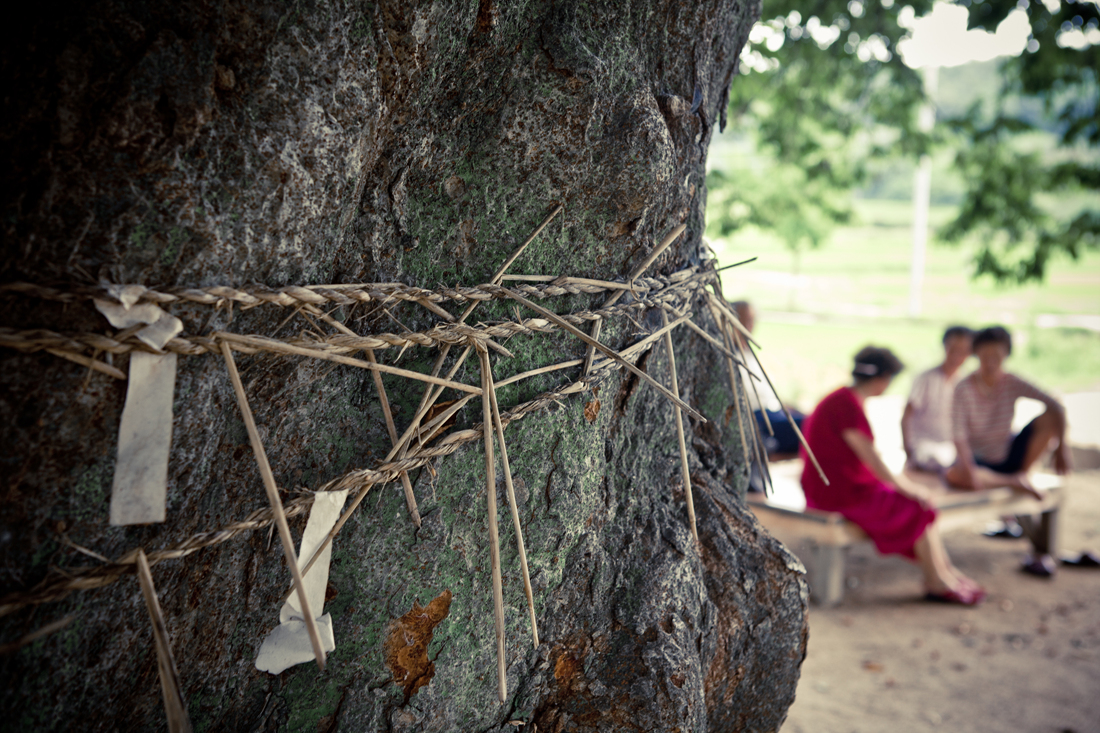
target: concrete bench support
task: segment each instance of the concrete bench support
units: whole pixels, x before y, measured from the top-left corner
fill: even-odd
[[[1036,554],[1056,554],[1057,548],[1059,517],[1057,507],[1037,515],[1017,515],[1017,519],[1024,531],[1025,535],[1030,541]]]
[[[845,569],[848,550],[848,546],[819,545],[815,543],[807,543],[807,578],[811,592],[811,599],[821,605],[830,606],[838,604],[842,600],[845,587]]]

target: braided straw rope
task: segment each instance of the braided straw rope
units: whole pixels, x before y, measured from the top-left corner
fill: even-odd
[[[28,606],[62,600],[73,591],[99,588],[115,583],[121,576],[136,573],[138,547],[109,563],[46,578],[30,591],[10,594],[0,599],[0,618]],[[483,439],[483,430],[480,423],[470,428],[451,432],[431,446],[412,447],[406,457],[381,464],[375,468],[354,470],[323,485],[319,491],[356,490],[393,481],[404,471],[410,471],[424,466],[439,457],[453,454],[463,445]],[[167,548],[146,552],[149,564],[154,565],[163,561],[183,558],[199,550],[224,543],[250,532],[268,527],[274,520],[274,511],[270,506],[253,511],[243,520],[212,531],[201,532]],[[588,376],[525,402],[500,415],[502,425],[506,426],[528,414],[546,409],[568,396],[585,391],[622,366],[608,359]],[[288,501],[282,505],[287,519],[308,512],[315,497],[311,494]]]
[[[213,288],[166,293],[145,289],[140,298],[158,303],[185,301],[216,306],[231,300],[247,307],[268,303],[290,306],[359,302],[374,300],[478,301],[510,297],[509,292],[535,297],[625,290],[587,283],[547,284],[509,288],[491,284],[470,288],[444,288],[434,291],[397,284],[294,287],[278,291]],[[248,345],[234,341],[233,348],[245,354],[266,351],[263,341],[289,344],[322,352],[342,354],[362,350],[394,347],[467,345],[524,333],[543,333],[558,330],[559,326],[542,317],[473,327],[459,323],[446,323],[422,333],[352,336],[344,334],[279,341],[262,337],[247,337]],[[558,316],[573,326],[656,307],[677,314],[714,275],[713,271],[688,268],[666,277],[639,278],[630,284],[634,302]],[[29,591],[12,593],[0,598],[0,618],[31,605],[60,601],[74,591],[102,588],[115,582],[124,575],[135,573],[139,547],[97,567],[58,570]],[[411,446],[407,454],[369,469],[355,469],[323,485],[318,491],[357,490],[391,482],[404,472],[415,470],[485,437],[481,423],[470,428],[451,432],[432,444]],[[0,345],[28,352],[43,350],[78,351],[90,349],[117,354],[154,349],[128,335],[119,340],[95,333],[61,334],[45,330],[21,331],[0,327]],[[212,531],[203,531],[166,548],[145,553],[150,565],[181,558],[273,524],[274,509],[264,506],[241,520]],[[597,385],[624,365],[610,358],[595,363],[588,375],[512,408],[500,416],[502,427]],[[15,283],[0,286],[0,291],[69,302],[108,295],[105,290],[65,292],[34,285]],[[170,339],[164,350],[184,354],[200,354],[220,351],[219,338],[194,337]],[[282,504],[287,519],[298,516],[310,510],[315,497],[311,492]],[[621,356],[632,363],[657,342],[652,335],[621,351]]]
[[[303,348],[337,354],[346,354],[366,349],[379,350],[394,347],[457,345],[510,337],[520,334],[547,333],[559,330],[559,326],[543,318],[531,318],[520,321],[506,321],[490,325],[472,326],[461,323],[443,323],[425,332],[413,332],[402,334],[385,333],[357,336],[340,334],[318,338],[296,338],[277,340],[259,336],[250,336],[248,344],[233,343],[236,350],[250,354],[274,350],[264,347],[264,341],[283,343]],[[22,330],[0,327],[0,347],[6,347],[29,353],[45,350],[60,350],[78,353],[87,349],[119,355],[133,351],[161,353],[132,335],[122,340],[95,333],[80,333],[64,334],[42,329]],[[594,310],[587,310],[561,315],[562,319],[575,326],[628,313],[653,308],[669,309],[684,296],[685,290],[701,287],[701,281],[695,280],[668,285],[646,297],[640,297],[630,303]],[[191,336],[171,338],[164,347],[165,351],[188,355],[220,352],[219,339],[215,337]],[[507,289],[497,286],[485,286],[498,294]]]
[[[165,292],[137,286],[127,286],[129,296],[162,305],[183,302],[214,306],[236,303],[248,308],[266,304],[294,307],[305,305],[350,305],[355,303],[378,302],[384,305],[396,301],[429,302],[435,304],[449,300],[461,303],[506,298],[501,286],[490,284],[459,287],[443,287],[433,290],[397,283],[291,286],[275,289],[260,286],[244,289],[226,286],[215,286],[198,289],[183,289]],[[26,282],[0,283],[0,292],[68,303],[94,298],[117,301],[117,286],[99,287],[74,287],[68,291]],[[525,297],[540,299],[566,295],[595,294],[622,289],[622,285],[611,284],[599,285],[595,281],[571,282],[569,277],[547,283],[515,285],[511,289]],[[688,268],[668,276],[639,277],[630,284],[630,291],[640,293],[659,290],[687,279],[699,271],[695,268]]]
[[[643,277],[644,270],[685,230],[685,225],[674,228],[631,274],[629,284],[583,278],[519,276],[510,279],[531,283],[502,288],[500,276],[561,209],[560,205],[502,266],[490,284],[430,290],[397,283],[295,286],[277,289],[217,287],[161,292],[137,285],[61,290],[28,283],[0,284],[0,294],[20,295],[66,302],[98,298],[130,305],[142,301],[162,305],[177,302],[245,309],[265,304],[275,304],[321,318],[343,333],[335,335],[305,334],[290,340],[218,332],[206,337],[172,338],[163,350],[184,354],[223,353],[245,416],[271,505],[217,530],[200,532],[172,546],[146,553],[139,546],[113,561],[61,538],[64,543],[104,562],[99,567],[54,569],[31,590],[0,597],[0,618],[30,605],[61,600],[74,591],[107,586],[128,573],[139,573],[156,630],[164,628],[148,568],[164,560],[179,559],[277,522],[298,589],[303,594],[286,519],[309,511],[317,494],[313,493],[282,503],[255,430],[246,396],[237,376],[231,352],[297,354],[372,368],[395,449],[376,468],[353,470],[325,484],[318,491],[356,490],[356,498],[324,541],[329,543],[372,486],[404,478],[407,499],[413,493],[406,474],[475,441],[485,440],[489,487],[493,485],[490,403],[503,450],[505,426],[533,412],[544,410],[566,397],[592,388],[611,372],[625,367],[645,379],[675,404],[706,422],[705,418],[679,399],[673,365],[673,393],[633,364],[663,334],[671,353],[670,329],[685,322],[717,344],[691,321],[687,306],[709,280],[718,278],[713,262],[702,268],[690,267],[666,277]],[[493,340],[552,331],[565,329],[608,357],[593,365],[591,348],[581,378],[499,414],[486,347],[512,355]],[[420,434],[423,442],[398,444],[379,370],[482,395],[484,422],[469,429],[454,431],[431,443],[452,414],[475,395],[470,393],[428,424],[444,423]],[[98,353],[121,354],[137,350],[162,353],[134,338],[137,326],[109,336],[92,333],[62,334],[44,330],[22,331],[0,327],[0,345],[29,353],[44,350],[123,380],[126,375],[108,363],[98,361]],[[397,301],[416,302],[447,322],[421,333],[358,335],[319,310],[318,306],[376,302],[383,305]],[[606,318],[655,307],[662,312],[665,327],[618,353],[598,342],[599,327]],[[481,390],[435,377],[449,349],[459,343],[478,351],[482,364]],[[415,346],[440,347],[439,361],[431,376],[378,364],[374,350]],[[463,323],[479,301],[508,298],[544,317],[469,326]],[[526,300],[613,291],[602,309],[560,314]],[[503,630],[494,506],[490,498],[501,701],[505,699]],[[539,639],[514,498],[512,505],[536,647]],[[324,656],[302,594],[318,665],[324,671]],[[469,303],[458,319],[437,304],[446,300]],[[578,360],[537,368],[512,379],[581,364]],[[365,350],[369,362],[360,362],[345,355]],[[576,328],[588,322],[594,323],[591,336]],[[416,526],[420,526],[413,498],[409,509]],[[629,290],[633,302],[614,305]],[[165,691],[170,727],[174,716]],[[91,359],[79,353],[89,348],[94,352]],[[667,311],[678,318],[669,325]],[[680,451],[683,460],[685,448],[681,434]]]
[[[397,284],[370,286],[287,288],[277,291],[213,288],[165,293],[144,289],[140,299],[160,303],[187,301],[216,306],[231,300],[247,307],[267,303],[291,306],[372,300],[485,300],[509,297],[507,288],[493,284],[470,288],[448,288],[432,291]],[[470,344],[522,334],[553,332],[561,328],[543,317],[476,326],[448,322],[421,333],[352,336],[344,334],[279,341],[265,337],[248,337],[248,344],[234,342],[233,348],[244,353],[271,351],[263,342],[284,343],[321,352],[344,354],[358,350]],[[639,278],[631,284],[634,302],[559,316],[573,326],[652,308],[677,312],[677,306],[690,300],[691,293],[704,285],[708,274],[692,267],[665,277]],[[51,575],[29,591],[13,593],[0,599],[0,618],[30,605],[59,601],[74,591],[104,587],[135,571],[138,547],[112,561],[99,566]],[[404,472],[414,470],[483,438],[482,425],[450,433],[433,444],[412,447],[405,456],[370,469],[356,469],[323,485],[319,491],[357,490],[393,481]],[[155,350],[130,335],[120,339],[93,333],[63,334],[41,329],[23,331],[0,327],[0,345],[30,353],[41,350],[78,352],[87,349],[115,354]],[[145,552],[150,565],[181,558],[273,524],[273,508],[265,507],[252,512],[244,519],[213,531],[203,531],[167,548]],[[608,358],[587,376],[515,407],[500,415],[503,426],[570,396],[586,390],[623,366]],[[22,283],[0,285],[0,291],[70,302],[91,297],[111,296],[103,289],[68,292]],[[513,287],[510,291],[538,298],[567,294],[604,292],[612,288],[587,284],[549,284]],[[174,338],[166,344],[165,351],[190,355],[220,352],[220,339],[212,337]],[[313,494],[292,499],[283,505],[286,517],[295,517],[311,509]],[[652,345],[647,338],[623,354],[632,361]]]

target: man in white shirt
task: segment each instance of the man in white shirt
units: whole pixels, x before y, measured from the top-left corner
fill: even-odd
[[[943,363],[918,375],[913,383],[902,419],[902,432],[908,467],[931,472],[940,472],[955,463],[956,453],[952,430],[952,404],[955,388],[961,377],[960,368],[971,355],[972,331],[964,326],[952,326],[945,331],[943,341],[945,355]]]

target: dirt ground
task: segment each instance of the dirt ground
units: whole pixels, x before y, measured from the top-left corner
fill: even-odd
[[[833,608],[811,607],[809,644],[796,699],[781,733],[901,733],[935,730],[975,733],[1100,733],[1100,570],[1062,566],[1054,579],[1039,579],[1017,570],[1029,547],[1028,541],[985,538],[980,525],[945,535],[946,545],[957,566],[987,588],[990,597],[975,609],[924,602],[917,569],[901,558],[877,556],[869,543],[852,548],[847,567],[847,589],[843,603]],[[1070,475],[1059,543],[1062,551],[1100,550],[1100,469]]]

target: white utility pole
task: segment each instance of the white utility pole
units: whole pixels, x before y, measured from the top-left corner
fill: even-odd
[[[915,175],[913,191],[912,250],[909,305],[908,312],[911,318],[919,317],[922,309],[921,297],[925,266],[925,257],[928,235],[928,224],[930,201],[932,162],[930,154],[921,155]],[[927,66],[922,69],[924,78],[924,88],[930,101],[919,110],[918,127],[923,132],[932,132],[935,120],[935,107],[932,99],[935,95],[938,82],[939,66]]]

